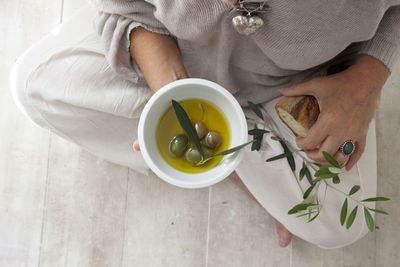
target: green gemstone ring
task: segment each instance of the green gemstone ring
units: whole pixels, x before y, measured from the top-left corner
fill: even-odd
[[[355,150],[355,144],[352,140],[348,140],[344,142],[340,147],[340,151],[346,156],[350,156]]]

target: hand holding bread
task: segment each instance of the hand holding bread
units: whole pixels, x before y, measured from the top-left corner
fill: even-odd
[[[326,151],[333,155],[341,163],[347,162],[346,169],[350,170],[362,155],[366,144],[366,136],[370,123],[374,116],[381,90],[390,73],[383,63],[369,55],[361,55],[355,64],[343,71],[333,75],[322,77],[317,77],[281,90],[282,94],[291,98],[283,98],[276,106],[277,112],[283,120],[298,136],[296,141],[298,146],[306,151],[308,157],[322,164],[326,163],[321,152]],[[352,155],[346,156],[338,150],[341,145],[348,140],[353,140],[356,144],[356,150]]]

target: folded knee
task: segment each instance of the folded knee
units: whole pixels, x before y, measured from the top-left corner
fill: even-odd
[[[12,69],[10,77],[10,84],[11,94],[14,101],[16,105],[23,114],[29,119],[36,124],[42,127],[46,126],[42,118],[38,109],[41,105],[36,105],[40,102],[46,102],[46,92],[36,83],[33,69],[28,67],[32,65],[29,58],[29,54],[24,54],[17,60]]]

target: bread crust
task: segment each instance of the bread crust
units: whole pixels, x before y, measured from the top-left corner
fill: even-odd
[[[275,106],[277,113],[281,119],[293,132],[297,136],[305,137],[308,131],[317,120],[320,112],[318,103],[315,97],[307,95],[308,96],[283,97]]]

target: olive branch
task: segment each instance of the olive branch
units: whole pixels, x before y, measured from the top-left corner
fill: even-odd
[[[374,220],[371,215],[370,211],[381,214],[388,215],[389,213],[383,210],[369,208],[366,204],[366,202],[386,201],[391,199],[384,197],[374,197],[361,200],[357,199],[352,196],[360,189],[360,185],[355,185],[350,189],[349,193],[344,192],[333,185],[340,183],[340,174],[344,172],[337,160],[329,153],[325,151],[322,152],[325,159],[329,164],[325,165],[320,165],[312,162],[299,153],[305,150],[290,150],[286,141],[278,136],[273,130],[267,131],[258,129],[255,123],[254,129],[250,130],[249,134],[254,136],[253,141],[254,150],[260,150],[261,142],[265,133],[272,132],[271,139],[279,142],[283,149],[283,153],[267,159],[266,162],[270,162],[286,158],[289,165],[303,194],[303,201],[291,208],[287,214],[295,214],[299,217],[308,216],[307,223],[311,222],[318,217],[324,206],[328,187],[332,189],[345,197],[339,216],[340,224],[348,229],[351,227],[357,215],[358,208],[363,209],[365,222],[369,230],[372,232],[374,231]],[[262,112],[257,105],[249,101],[249,106],[254,113],[265,123],[264,117]],[[295,153],[300,156],[303,161],[302,166],[297,175],[296,168],[296,164],[293,155]],[[301,187],[300,182],[305,176],[310,185],[304,193]],[[318,196],[319,188],[322,183],[325,187],[324,194],[321,202]],[[348,200],[354,201],[356,205],[348,215]],[[315,171],[313,179],[309,168]],[[268,121],[274,123],[272,119]],[[327,182],[331,180],[332,184]]]

